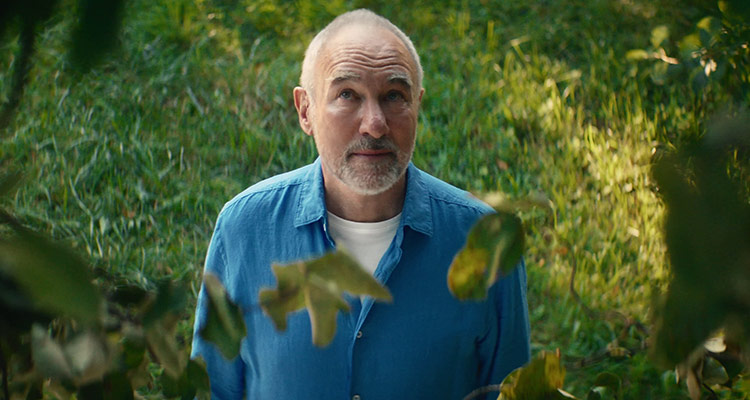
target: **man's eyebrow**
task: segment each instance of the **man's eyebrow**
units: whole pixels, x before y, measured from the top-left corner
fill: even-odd
[[[361,79],[361,77],[358,73],[351,71],[342,71],[332,74],[334,75],[326,79],[333,84],[339,83],[352,80],[356,81]]]
[[[388,77],[388,82],[392,84],[397,84],[403,86],[407,89],[411,89],[413,84],[409,75],[401,73],[393,73]]]

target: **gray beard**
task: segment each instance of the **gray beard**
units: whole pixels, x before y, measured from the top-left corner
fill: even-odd
[[[408,161],[402,165],[397,159],[377,165],[372,165],[367,167],[368,171],[363,171],[359,168],[351,163],[348,158],[341,165],[336,166],[336,175],[350,188],[355,192],[361,195],[376,195],[384,192],[391,188],[405,173]]]

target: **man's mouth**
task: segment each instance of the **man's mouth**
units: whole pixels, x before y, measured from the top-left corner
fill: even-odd
[[[359,150],[352,152],[352,155],[358,156],[371,157],[380,157],[393,154],[390,150],[383,149],[379,150],[367,149],[363,149],[365,150]]]

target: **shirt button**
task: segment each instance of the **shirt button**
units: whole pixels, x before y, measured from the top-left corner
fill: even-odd
[[[358,339],[362,338],[363,334],[361,330],[357,332],[356,337]],[[356,400],[360,399],[358,395],[354,395],[358,398],[354,400]]]
[[[352,396],[352,400],[361,400],[361,396],[357,394],[356,394]]]

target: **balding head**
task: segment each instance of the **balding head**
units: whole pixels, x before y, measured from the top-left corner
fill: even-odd
[[[386,19],[366,9],[358,9],[338,16],[314,37],[305,52],[300,79],[300,85],[312,96],[314,92],[316,70],[320,55],[324,52],[326,44],[345,28],[353,26],[381,28],[393,33],[406,48],[413,62],[416,73],[415,80],[415,88],[418,92],[422,86],[423,72],[418,54],[411,40],[397,27]]]

